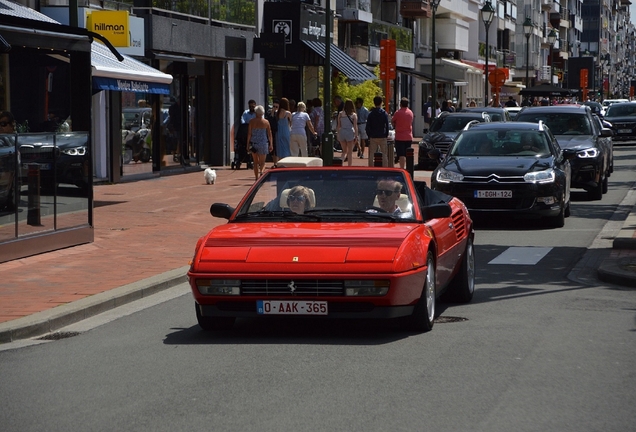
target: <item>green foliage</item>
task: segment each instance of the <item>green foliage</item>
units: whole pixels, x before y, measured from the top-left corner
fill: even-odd
[[[384,96],[380,84],[379,78],[372,80],[368,80],[356,85],[349,84],[345,74],[340,73],[338,77],[332,80],[332,96],[341,96],[343,100],[350,99],[355,103],[356,98],[362,97],[364,101],[364,106],[368,108],[373,108],[373,98],[376,96]],[[376,77],[379,77],[379,65],[374,70]]]
[[[255,0],[228,0],[224,1],[202,0],[153,0],[153,7],[168,10],[172,10],[186,14],[203,17],[208,17],[208,1],[212,1],[210,8],[210,18],[215,20],[250,25],[255,25],[256,4]]]

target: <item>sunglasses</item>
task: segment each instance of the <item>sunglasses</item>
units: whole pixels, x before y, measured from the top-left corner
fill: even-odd
[[[0,122],[0,127],[6,127],[12,124],[10,123],[12,122],[6,122],[2,121],[4,122]]]
[[[378,189],[377,191],[376,189],[376,195],[380,196],[383,195],[387,196],[387,197],[392,195],[395,191],[389,190],[382,190]]]
[[[303,196],[289,196],[288,199],[291,202],[297,201],[301,203],[304,202],[305,202],[306,198]]]

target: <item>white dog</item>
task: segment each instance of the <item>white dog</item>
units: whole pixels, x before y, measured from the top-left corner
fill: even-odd
[[[215,184],[216,179],[217,175],[216,176],[216,171],[210,168],[206,168],[204,172],[204,177],[207,185],[208,184]]]

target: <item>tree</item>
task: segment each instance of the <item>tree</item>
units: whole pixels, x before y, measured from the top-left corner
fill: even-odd
[[[379,73],[379,66],[376,66],[374,72],[377,78],[373,80],[368,80],[356,85],[349,84],[347,77],[343,74],[339,73],[337,78],[332,81],[332,94],[340,96],[343,100],[350,99],[355,102],[358,97],[363,97],[365,107],[369,108],[373,108],[373,100],[375,96],[384,96],[380,86]]]

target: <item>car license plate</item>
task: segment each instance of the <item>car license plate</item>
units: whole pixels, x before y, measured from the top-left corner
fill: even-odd
[[[327,301],[296,301],[292,300],[274,301],[257,300],[257,313],[260,314],[296,315],[328,315]]]
[[[51,170],[51,164],[47,163],[44,164],[40,163],[23,163],[23,169],[29,169],[29,166],[32,165],[38,165],[40,170]]]
[[[477,190],[473,192],[475,198],[512,198],[512,190]]]
[[[632,133],[632,129],[618,129],[618,133],[623,134],[630,134]]]

